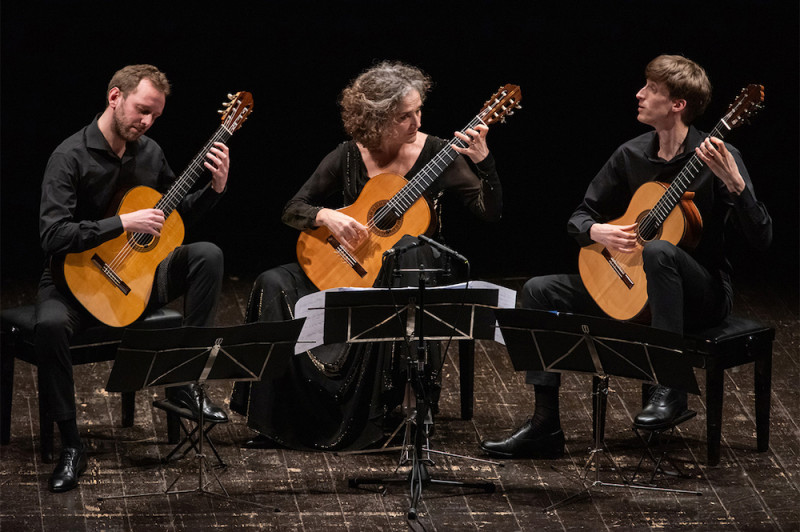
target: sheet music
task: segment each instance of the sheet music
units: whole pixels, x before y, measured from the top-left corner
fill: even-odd
[[[324,344],[325,314],[325,300],[328,293],[368,291],[386,291],[390,289],[347,287],[341,287],[313,293],[303,297],[298,300],[295,307],[295,318],[306,318],[295,347],[295,354],[299,354]],[[516,291],[484,281],[472,281],[470,282],[451,285],[427,288],[430,291],[454,289],[480,289],[495,290],[498,296],[494,305],[497,308],[514,308],[516,300]],[[392,288],[391,292],[415,292],[419,289],[415,287],[407,287],[403,288]],[[495,341],[503,342],[500,330],[495,323]]]

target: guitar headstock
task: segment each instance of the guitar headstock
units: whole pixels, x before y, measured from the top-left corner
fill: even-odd
[[[485,104],[478,116],[485,124],[489,125],[498,121],[505,122],[506,117],[512,115],[517,108],[521,109],[520,100],[521,102],[521,88],[517,85],[506,84],[497,91]]]
[[[224,126],[231,134],[242,126],[253,109],[253,100],[252,95],[248,92],[238,92],[235,94],[228,94],[229,101],[222,104],[226,107],[218,112],[222,115],[221,119]]]
[[[729,107],[726,115],[723,119],[726,124],[732,129],[747,123],[763,107],[764,95],[764,86],[756,84],[751,84],[741,90],[739,95]]]

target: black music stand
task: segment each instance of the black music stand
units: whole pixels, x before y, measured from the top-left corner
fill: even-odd
[[[515,370],[567,371],[593,374],[594,447],[591,451],[580,478],[583,490],[544,509],[548,511],[590,494],[592,489],[597,486],[630,488],[697,495],[701,492],[666,488],[637,484],[627,480],[605,447],[604,431],[609,375],[619,376],[651,382],[697,394],[699,389],[691,363],[681,358],[682,350],[674,347],[686,344],[681,335],[641,325],[584,315],[521,309],[499,309],[494,312]],[[600,464],[595,462],[597,455],[605,456],[622,479],[623,484],[600,481]],[[587,485],[586,477],[594,464],[595,480]]]
[[[432,478],[425,464],[432,464],[430,453],[501,465],[497,462],[438,451],[430,448],[429,428],[432,423],[429,400],[430,370],[426,358],[426,342],[431,340],[468,339],[495,339],[497,333],[493,311],[498,306],[513,306],[516,294],[511,290],[484,282],[429,288],[425,286],[426,270],[421,269],[418,288],[334,289],[308,295],[298,301],[295,308],[296,316],[307,318],[295,349],[299,353],[318,345],[334,343],[417,341],[417,350],[409,349],[407,364],[407,389],[412,389],[414,403],[407,405],[406,431],[398,468],[410,460],[411,466],[407,479],[353,478],[349,480],[349,487],[409,482],[411,497],[408,519],[417,519],[417,508],[424,486],[431,484],[481,489],[487,492],[495,491],[494,483],[450,481]],[[413,425],[414,437],[409,433]]]
[[[283,322],[260,322],[231,327],[213,328],[187,327],[157,330],[127,330],[122,339],[106,389],[113,392],[130,392],[154,386],[197,383],[203,401],[205,382],[209,380],[255,381],[280,375],[285,370],[302,326],[302,319]],[[214,471],[208,465],[203,449],[205,423],[201,409],[200,419],[196,421],[199,429],[199,445],[195,448],[198,465],[198,485],[195,489],[173,490],[183,472],[162,492],[103,497],[97,500],[174,494],[195,493],[267,507],[255,502],[231,497]],[[223,493],[217,493],[206,488],[212,482],[206,478],[210,470]]]

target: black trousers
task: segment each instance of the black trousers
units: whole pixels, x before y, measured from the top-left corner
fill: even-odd
[[[681,334],[686,330],[709,328],[722,320],[730,313],[732,301],[721,280],[714,276],[684,250],[666,241],[652,241],[643,248],[643,263],[648,285],[647,289],[651,318],[651,326]],[[528,279],[520,295],[522,308],[602,316],[606,315],[589,294],[578,274],[555,274]],[[528,370],[525,383],[537,385],[560,386],[560,373]]]
[[[35,340],[35,348],[38,360],[40,395],[55,422],[76,418],[73,368],[69,346],[72,336],[81,329],[100,323],[71,296],[63,293],[54,285],[51,272],[46,269],[40,281],[37,298]],[[204,242],[179,246],[157,268],[148,310],[159,308],[184,294],[184,324],[190,326],[212,326],[222,284],[223,264],[222,252],[216,245]]]

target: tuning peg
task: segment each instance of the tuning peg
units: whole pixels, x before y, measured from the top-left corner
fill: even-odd
[[[223,110],[218,110],[217,113],[221,115],[225,113],[225,111]]]
[[[229,93],[228,92],[227,97],[230,101],[233,101],[235,99],[236,95]]]

